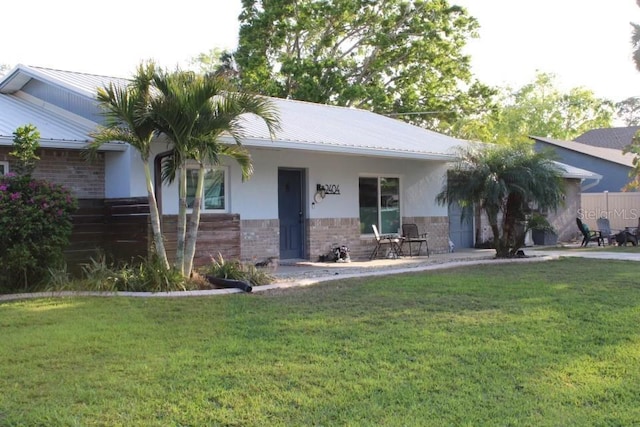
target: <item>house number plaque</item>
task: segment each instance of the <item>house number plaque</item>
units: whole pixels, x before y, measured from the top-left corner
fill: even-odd
[[[335,184],[331,184],[333,185],[325,185],[325,194],[330,195],[340,195],[340,190],[339,185]]]

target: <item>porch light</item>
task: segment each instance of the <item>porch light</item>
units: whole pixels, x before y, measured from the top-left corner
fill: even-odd
[[[318,184],[317,183],[316,190],[316,194],[322,199],[324,199],[326,195],[326,188],[324,185]]]

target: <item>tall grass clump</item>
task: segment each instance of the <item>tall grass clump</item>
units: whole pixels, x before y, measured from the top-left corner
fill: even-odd
[[[223,279],[238,280],[247,282],[253,286],[257,286],[266,285],[271,283],[276,279],[266,270],[247,263],[243,263],[239,260],[225,260],[220,253],[217,258],[212,258],[210,263],[204,270],[204,274]]]

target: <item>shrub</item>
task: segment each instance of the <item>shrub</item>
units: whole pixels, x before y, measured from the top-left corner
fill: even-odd
[[[131,265],[127,264],[117,265],[109,264],[103,254],[96,258],[92,258],[90,262],[82,266],[83,279],[76,284],[77,289],[96,291],[162,292],[191,290],[201,288],[197,282],[187,279],[175,268],[166,269],[159,257],[143,258],[140,263]]]
[[[244,264],[238,260],[225,261],[221,254],[219,254],[217,259],[213,258],[210,265],[205,269],[205,274],[218,278],[247,281],[254,286],[266,285],[273,282],[274,278],[265,270],[257,268],[253,265],[249,264]]]
[[[71,214],[75,211],[77,204],[75,199],[68,190],[61,186],[26,176],[16,176],[10,174],[0,177],[0,269],[3,273],[0,277],[0,291],[28,290],[39,284],[48,276],[50,268],[58,268],[63,262],[63,250],[68,245],[72,227]]]

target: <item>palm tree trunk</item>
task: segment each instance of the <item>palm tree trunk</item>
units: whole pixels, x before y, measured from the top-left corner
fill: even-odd
[[[192,210],[190,217],[186,245],[184,263],[184,273],[188,278],[191,274],[195,254],[199,225],[204,183],[205,171],[204,165],[200,163],[197,185]]]
[[[498,225],[498,213],[485,210],[488,220],[493,236],[493,240],[496,253],[496,258],[504,258],[508,256],[508,246],[506,246],[506,253],[504,243],[501,238],[500,232],[500,228]]]
[[[164,244],[160,221],[159,212],[152,181],[149,162],[148,160],[144,162],[144,167],[150,212],[150,217],[156,255],[160,258],[163,266],[168,270],[169,268],[169,264]]]
[[[184,266],[185,250],[186,225],[187,221],[186,217],[187,213],[186,188],[187,190],[187,175],[186,164],[183,163],[179,173],[179,209],[177,223],[176,251],[175,264],[176,268],[185,276]]]

